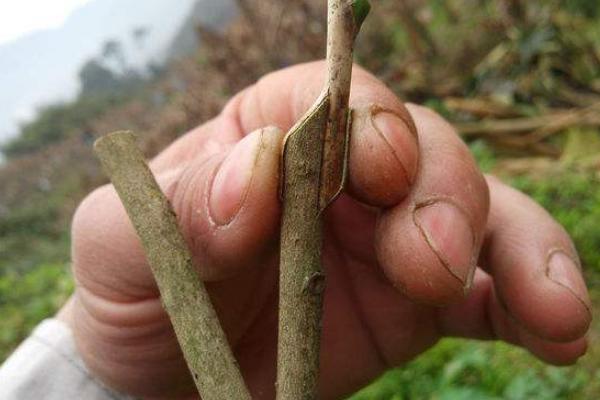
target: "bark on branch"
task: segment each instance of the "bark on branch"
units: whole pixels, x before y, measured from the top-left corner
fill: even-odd
[[[207,292],[192,262],[191,254],[183,237],[178,228],[176,217],[169,202],[161,191],[135,142],[135,136],[130,132],[117,132],[99,139],[95,145],[95,153],[100,160],[106,173],[110,178],[142,242],[150,266],[160,291],[162,303],[169,316],[194,381],[203,400],[215,400],[228,399],[251,400],[250,396]]]
[[[366,0],[329,0],[328,37],[328,79],[326,87],[315,104],[287,135],[283,152],[282,196],[283,208],[281,239],[277,394],[277,400],[316,399],[318,388],[322,301],[325,284],[325,276],[321,266],[322,228],[322,212],[341,192],[345,184],[350,112],[348,106],[351,79],[353,43],[370,7]]]

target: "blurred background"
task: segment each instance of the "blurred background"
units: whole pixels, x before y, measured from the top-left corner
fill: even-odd
[[[116,130],[131,129],[140,134],[145,153],[151,157],[179,135],[216,114],[229,97],[265,73],[296,63],[324,57],[325,51],[325,0],[178,0],[176,8],[170,0],[25,0],[0,3],[0,321],[0,364],[39,321],[54,314],[74,289],[69,270],[69,223],[77,203],[93,188],[105,182],[90,147],[97,136]],[[481,167],[533,196],[564,225],[576,241],[595,306],[590,353],[569,369],[545,366],[523,351],[503,344],[448,339],[402,369],[391,371],[352,399],[600,399],[600,347],[595,344],[600,332],[600,131],[600,1],[583,0],[373,0],[373,12],[359,39],[357,61],[386,82],[403,99],[428,105],[453,122],[478,159]]]

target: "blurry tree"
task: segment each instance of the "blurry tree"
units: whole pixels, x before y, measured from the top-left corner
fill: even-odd
[[[76,102],[56,104],[43,107],[38,111],[36,119],[21,126],[21,134],[15,138],[9,141],[0,148],[8,159],[35,152],[74,134],[78,134],[91,119],[99,115],[107,108],[117,102],[118,98],[107,96],[85,96],[79,98]]]
[[[127,67],[127,62],[124,50],[122,44],[118,40],[114,39],[110,39],[103,43],[102,51],[102,55],[103,59],[109,63],[114,63],[117,68],[122,72],[126,71]]]
[[[146,27],[136,27],[132,32],[132,36],[134,41],[139,49],[143,49],[145,45],[145,42],[147,38],[149,33],[149,29]]]
[[[600,2],[593,0],[565,0],[566,5],[566,9],[570,12],[579,14],[589,18],[592,18],[600,16]]]
[[[95,59],[92,59],[86,62],[79,72],[79,78],[81,85],[81,94],[84,95],[91,93],[109,92],[118,88],[119,84],[119,80],[113,71],[103,65]]]

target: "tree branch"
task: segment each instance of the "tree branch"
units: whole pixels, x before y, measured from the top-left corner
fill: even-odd
[[[283,152],[282,196],[283,206],[281,237],[277,394],[277,400],[317,399],[322,305],[322,298],[325,285],[325,276],[321,268],[322,226],[322,212],[342,191],[345,183],[348,148],[349,116],[348,102],[351,80],[353,43],[369,9],[367,0],[329,0],[328,45],[328,79],[326,87],[315,104],[307,113],[287,134]]]
[[[228,399],[251,400],[250,396],[214,309],[209,296],[192,262],[192,257],[184,239],[178,228],[176,217],[168,201],[161,191],[135,142],[135,136],[130,132],[117,132],[99,139],[95,145],[95,153],[100,160],[106,173],[110,178],[143,244],[148,261],[160,291],[163,305],[169,316],[194,381],[203,400],[215,400]]]

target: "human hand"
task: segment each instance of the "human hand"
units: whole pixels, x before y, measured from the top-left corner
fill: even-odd
[[[504,340],[524,347],[543,360],[557,364],[570,364],[587,351],[585,336],[591,320],[590,304],[574,247],[562,227],[528,197],[481,173],[465,145],[442,117],[422,107],[402,104],[390,90],[365,71],[355,68],[350,105],[355,111],[351,142],[348,191],[326,212],[323,257],[327,280],[324,302],[320,389],[323,398],[339,398],[363,386],[386,369],[407,362],[445,336]],[[285,132],[310,107],[322,88],[325,66],[320,62],[294,67],[269,75],[231,100],[219,116],[179,139],[154,159],[150,165],[177,213],[179,222],[254,398],[273,399],[276,365],[279,201],[278,190],[282,131],[264,126],[278,126]],[[73,221],[73,268],[78,287],[64,317],[72,327],[78,347],[89,369],[109,386],[132,395],[155,398],[192,398],[195,390],[138,239],[112,186],[104,186],[85,198]]]

